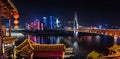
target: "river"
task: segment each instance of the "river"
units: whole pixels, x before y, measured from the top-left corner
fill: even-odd
[[[119,46],[120,42],[119,38],[120,39],[119,37],[116,42],[115,41],[113,37],[104,35],[100,35],[88,36],[78,36],[76,39],[72,36],[55,36],[51,35],[53,36],[49,35],[50,36],[46,35],[35,35],[29,34],[25,34],[22,36],[17,35],[16,37],[19,38],[18,42],[16,42],[16,44],[20,44],[23,40],[27,38],[32,40],[37,43],[44,44],[61,44],[61,43],[65,44],[65,45],[68,49],[70,47],[74,48],[75,56],[76,59],[82,59],[83,57],[83,59],[87,57],[88,53],[89,53],[94,50],[98,52],[104,54],[102,55],[107,55],[108,53],[108,47],[111,47],[114,43],[117,43]]]

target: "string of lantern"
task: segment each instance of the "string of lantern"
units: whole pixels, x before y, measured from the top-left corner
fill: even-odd
[[[19,28],[18,23],[19,23],[18,18],[20,17],[18,13],[14,13],[13,16],[15,18],[14,23],[14,29],[18,29]]]

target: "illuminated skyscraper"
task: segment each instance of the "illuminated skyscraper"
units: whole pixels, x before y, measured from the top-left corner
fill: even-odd
[[[50,16],[49,19],[49,26],[47,26],[51,29],[55,29],[56,25],[56,18],[54,16]]]
[[[47,25],[47,17],[43,17],[43,22],[45,27],[47,27],[48,23]]]
[[[53,29],[53,16],[50,16],[50,24],[49,22],[50,25],[50,29]]]
[[[42,22],[44,23],[44,27],[47,29],[55,29],[59,27],[60,27],[60,21],[58,20],[59,19],[53,16],[48,16],[50,17],[43,17],[43,21]]]
[[[58,18],[56,18],[56,28],[59,28],[60,26],[60,22]]]

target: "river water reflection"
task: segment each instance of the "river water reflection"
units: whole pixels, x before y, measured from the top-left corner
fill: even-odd
[[[66,45],[65,46],[68,48],[69,47],[73,47],[74,48],[75,56],[78,58],[83,57],[87,57],[87,54],[94,50],[99,51],[97,52],[104,54],[102,55],[107,55],[108,53],[108,47],[111,47],[115,42],[113,41],[115,41],[113,37],[109,36],[104,36],[106,35],[102,36],[103,35],[99,36],[101,35],[91,36],[79,36],[77,37],[79,38],[75,39],[71,36],[54,36],[42,35],[38,36],[40,35],[26,35],[25,34],[24,39],[26,38],[30,39],[35,42],[37,43],[44,44],[58,44],[62,43]],[[120,42],[119,38],[118,38],[116,43],[119,44],[120,44]],[[21,42],[23,41],[22,39]]]

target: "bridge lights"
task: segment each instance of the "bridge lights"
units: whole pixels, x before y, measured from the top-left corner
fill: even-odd
[[[108,33],[105,33],[105,35],[108,35]]]
[[[111,32],[109,35],[112,36]]]

